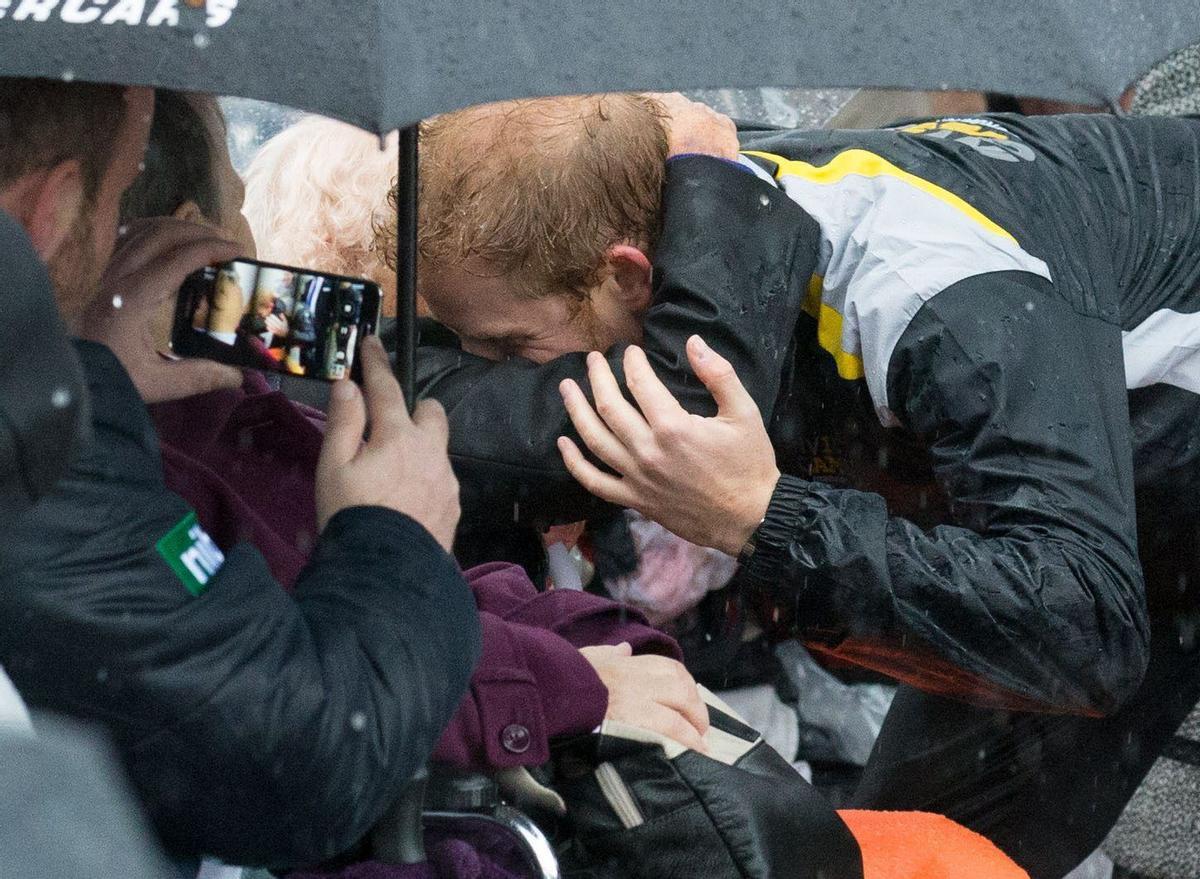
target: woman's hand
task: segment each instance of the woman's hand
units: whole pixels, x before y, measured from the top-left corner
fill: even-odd
[[[597,646],[581,648],[580,652],[592,665],[608,691],[608,706],[605,719],[617,721],[661,734],[689,748],[703,753],[707,750],[702,738],[709,726],[707,708],[701,698],[695,681],[680,662],[656,655],[633,656],[630,643],[622,643],[615,646]]]
[[[266,330],[271,333],[273,337],[284,338],[288,335],[289,329],[288,321],[285,316],[273,313],[267,316],[264,320]]]
[[[739,148],[736,127],[731,119],[700,102],[690,100],[679,92],[655,93],[651,95],[667,111],[668,117],[664,122],[668,137],[668,157],[684,154],[703,154],[736,161]]]

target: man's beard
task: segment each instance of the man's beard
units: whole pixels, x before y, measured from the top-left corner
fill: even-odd
[[[600,318],[590,301],[585,301],[580,308],[576,317],[587,340],[587,350],[606,351],[614,342],[612,330]]]
[[[56,255],[49,263],[49,272],[59,310],[72,333],[78,335],[81,331],[84,314],[97,293],[103,268],[97,261],[94,237],[93,218],[90,211],[83,210]]]

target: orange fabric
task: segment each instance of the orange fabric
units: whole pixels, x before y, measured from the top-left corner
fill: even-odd
[[[986,838],[941,815],[919,812],[840,810],[839,814],[858,842],[862,853],[864,879],[1029,879],[1029,875]]]

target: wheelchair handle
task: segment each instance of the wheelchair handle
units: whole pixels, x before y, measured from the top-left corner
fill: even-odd
[[[427,860],[425,851],[423,821],[422,817],[429,776],[427,769],[423,768],[414,775],[396,802],[371,831],[371,845],[374,859],[383,863],[408,865],[423,863]]]

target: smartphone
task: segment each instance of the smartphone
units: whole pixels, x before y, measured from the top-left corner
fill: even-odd
[[[381,294],[379,286],[369,280],[328,274],[248,259],[242,259],[203,268],[190,275],[179,290],[170,346],[178,356],[206,358],[233,365],[329,381],[358,376],[357,352],[362,339],[376,330],[380,316]]]

